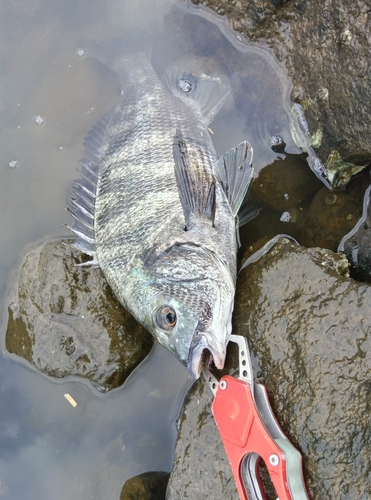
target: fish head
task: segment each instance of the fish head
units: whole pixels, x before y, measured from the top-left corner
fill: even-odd
[[[231,332],[231,321],[233,309],[235,289],[235,282],[227,266],[223,263],[211,252],[200,247],[182,244],[174,246],[160,256],[152,266],[151,273],[152,279],[150,284],[146,289],[144,306],[147,310],[145,325],[158,341],[176,355],[179,360],[187,367],[194,378],[199,378],[204,363],[213,361],[218,370],[223,368],[226,354],[227,337]]]

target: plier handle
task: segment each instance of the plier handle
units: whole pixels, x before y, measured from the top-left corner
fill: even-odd
[[[215,397],[212,406],[212,411],[225,448],[241,500],[267,500],[259,470],[260,460],[264,461],[279,500],[309,500],[304,481],[301,456],[285,435],[275,418],[268,399],[267,391],[263,385],[254,383],[249,350],[247,341],[245,337],[234,335],[229,335],[228,340],[237,343],[239,347],[239,377],[224,376],[219,382],[206,367],[203,372],[205,377]]]

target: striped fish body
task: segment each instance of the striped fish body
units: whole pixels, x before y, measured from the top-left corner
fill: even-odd
[[[242,163],[233,167],[242,169],[240,181],[249,182],[251,177],[251,149],[247,143],[218,160],[208,129],[208,123],[228,96],[228,90],[222,82],[207,77],[199,78],[172,67],[167,71],[164,84],[160,79],[145,56],[138,54],[122,60],[120,75],[123,87],[121,102],[94,127],[85,142],[85,154],[82,163],[82,181],[77,181],[73,213],[76,219],[71,228],[78,236],[75,246],[93,256],[93,262],[100,266],[118,299],[152,334],[187,366],[195,377],[200,375],[202,354],[207,350],[219,368],[225,363],[226,335],[230,333],[236,277],[236,207],[231,198],[231,188],[228,176],[231,162]]]

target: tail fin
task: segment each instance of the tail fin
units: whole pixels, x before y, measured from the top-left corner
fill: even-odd
[[[119,13],[119,19],[113,25],[115,32],[109,34],[109,39],[96,41],[86,41],[81,44],[82,47],[87,49],[88,54],[93,58],[104,64],[114,71],[119,74],[123,67],[122,63],[125,56],[137,53],[144,53],[150,61],[151,55],[151,48],[153,44],[154,37],[164,29],[163,26],[164,20],[167,14],[173,7],[173,2],[161,0],[139,0],[127,1],[123,0],[112,10]]]
[[[122,79],[124,79],[126,75],[126,71],[127,61],[131,58],[135,57],[139,54],[144,54],[147,59],[150,60],[152,51],[150,37],[144,33],[138,33],[133,37],[127,34],[121,37],[107,40],[93,41],[86,41],[81,44],[86,49],[89,56],[103,64],[113,71]]]

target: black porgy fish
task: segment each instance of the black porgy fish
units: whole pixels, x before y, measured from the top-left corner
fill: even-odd
[[[235,291],[238,219],[237,215],[252,177],[252,149],[248,142],[243,142],[218,159],[208,129],[209,123],[227,100],[231,89],[219,78],[191,74],[175,67],[169,67],[163,79],[159,78],[145,54],[137,53],[117,59],[114,66],[122,81],[122,98],[119,104],[101,118],[86,137],[80,179],[75,181],[72,213],[74,220],[70,228],[77,236],[74,247],[91,256],[90,265],[99,266],[120,302],[160,343],[173,352],[195,377],[199,377],[205,357],[212,359],[218,369],[223,368],[226,352],[226,337],[230,333]]]

